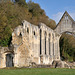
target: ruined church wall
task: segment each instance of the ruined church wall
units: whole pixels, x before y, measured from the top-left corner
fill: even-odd
[[[37,64],[51,64],[53,60],[59,60],[61,59],[56,56],[58,56],[57,53],[58,47],[55,46],[60,46],[56,44],[58,44],[57,38],[56,40],[57,36],[55,35],[56,33],[55,32],[44,24],[42,23],[39,24],[39,26],[35,26],[35,25],[28,23],[30,22],[24,21],[23,22],[22,26],[20,26],[14,30],[17,30],[13,33],[17,36],[19,36],[21,33],[22,37],[22,44],[28,43],[29,44],[25,46],[28,47],[30,46],[31,47],[27,50],[29,50],[30,58],[31,60],[29,61],[34,62]],[[23,44],[19,49],[19,47],[15,50],[17,50],[17,54],[18,54],[17,58],[15,58],[15,60],[18,59],[17,62],[18,60],[18,64],[17,65],[22,63],[19,63],[21,59],[19,59],[21,54],[22,54],[24,53],[19,54],[23,48]],[[40,40],[41,42],[41,55],[40,52]],[[13,38],[12,43],[13,41],[14,39],[15,41],[16,36],[15,38],[13,34]],[[24,36],[26,39],[27,40],[23,40]],[[41,35],[41,41],[40,38],[40,33]],[[26,57],[22,56],[24,57],[22,58],[28,58]],[[40,32],[41,29],[41,34]],[[60,55],[59,56],[60,58]]]
[[[58,34],[61,34],[65,32],[73,32],[74,25],[73,22],[70,17],[69,17],[65,14],[62,19],[62,22],[61,19],[57,26],[55,30]]]
[[[28,32],[29,41],[31,49],[31,54],[32,52],[31,56],[32,58],[32,62],[35,62],[36,61],[38,65],[39,61],[39,47],[40,49],[39,44],[39,31],[38,26],[33,25],[28,22],[25,21],[23,24],[23,27],[24,25],[25,29],[28,29],[29,33]]]
[[[36,63],[37,64],[44,64],[42,65],[47,64],[53,64],[51,63],[55,60],[60,60],[60,59],[59,42],[58,44],[59,40],[59,35],[55,35],[57,34],[51,29],[45,25],[46,24],[41,23],[37,26],[34,25],[29,23],[30,22],[28,22],[24,20],[21,26],[19,26],[15,28],[13,33],[12,34],[12,44],[14,47],[13,51],[14,51],[13,61],[14,65],[14,67],[21,67],[30,66],[32,62]],[[3,53],[2,56],[2,60],[0,56],[1,61],[0,59],[0,65],[1,63],[2,67],[6,67],[6,54],[8,53]],[[41,33],[40,31],[41,29]],[[41,50],[41,54],[40,52]]]
[[[14,67],[21,67],[30,66],[33,62],[37,64],[47,65],[50,64],[48,65],[53,64],[51,63],[55,60],[56,61],[60,60],[60,55],[59,40],[61,36],[61,34],[67,31],[70,32],[75,32],[75,23],[70,16],[66,13],[65,13],[58,24],[55,30],[53,30],[47,26],[45,24],[41,23],[37,26],[30,23],[25,20],[21,23],[23,24],[15,28],[12,34],[12,46],[15,48],[11,51],[7,48],[0,48],[0,68],[6,67],[6,56],[7,54],[11,54],[13,55],[13,59]]]

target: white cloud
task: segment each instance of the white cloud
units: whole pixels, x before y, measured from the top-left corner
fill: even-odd
[[[58,23],[64,13],[65,12],[58,12],[58,13],[53,15],[52,17],[56,22],[57,23]],[[70,12],[72,13],[69,13],[71,17],[75,20],[75,12]]]

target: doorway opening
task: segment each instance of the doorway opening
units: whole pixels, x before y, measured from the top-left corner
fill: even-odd
[[[13,67],[14,66],[13,61],[13,54],[6,54],[6,67]]]

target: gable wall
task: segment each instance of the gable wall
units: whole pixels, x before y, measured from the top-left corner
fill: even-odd
[[[73,22],[69,16],[66,17],[66,14],[65,14],[59,23],[55,30],[57,33],[61,34],[67,31],[70,32],[74,31],[73,30]]]

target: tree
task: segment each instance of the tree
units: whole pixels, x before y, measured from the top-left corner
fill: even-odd
[[[26,6],[27,4],[26,5],[26,0],[15,0],[19,5]]]
[[[14,4],[13,2],[2,2],[0,5],[0,46],[8,46],[10,42],[11,38],[11,34],[15,27],[16,27],[21,24],[22,21],[25,20],[26,20],[35,25],[38,25],[40,23],[38,22],[43,22],[44,23],[48,26],[51,27],[52,24],[53,26],[53,23],[50,22],[53,20],[49,20],[48,16],[46,16],[45,11],[42,9],[41,8],[39,5],[40,4],[37,4],[31,1],[31,2],[27,4],[26,2],[26,4],[28,8],[27,9],[25,5],[21,5],[18,3],[22,3],[20,2],[25,3],[25,1],[23,0],[15,0],[18,1]],[[51,25],[49,24],[51,23]]]
[[[75,37],[69,34],[65,34],[65,32],[60,39],[60,47],[61,57],[63,57],[65,61],[66,60],[71,61],[75,61],[74,56],[75,58]]]

